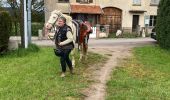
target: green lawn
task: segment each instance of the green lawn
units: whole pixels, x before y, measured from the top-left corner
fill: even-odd
[[[160,48],[156,46],[144,46],[146,47],[135,48],[133,52],[134,56],[132,58],[126,59],[115,69],[113,71],[112,77],[110,81],[108,81],[107,86],[107,95],[106,99],[109,100],[170,100],[170,51],[167,51]]]
[[[35,48],[27,50],[28,51],[22,50],[23,49],[7,54],[6,56],[0,57],[0,100],[54,100],[77,99],[81,99],[83,98],[83,94],[81,94],[81,90],[87,87],[91,82],[88,78],[83,76],[84,71],[88,68],[88,66],[92,65],[99,62],[103,62],[105,58],[100,55],[96,54],[90,53],[87,61],[83,62],[83,64],[78,64],[75,69],[75,74],[71,75],[67,69],[66,77],[64,78],[60,78],[60,74],[61,70],[59,63],[59,58],[54,55],[53,50],[52,48],[48,47],[44,48],[40,48],[39,52],[36,48],[37,52],[33,52]]]

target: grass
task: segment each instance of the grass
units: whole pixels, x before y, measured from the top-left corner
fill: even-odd
[[[75,69],[75,73],[76,74],[72,75],[68,72],[66,73],[66,77],[64,78],[60,78],[60,74],[61,70],[59,63],[59,58],[54,55],[53,50],[52,48],[48,47],[44,48],[44,47],[38,49],[35,45],[33,45],[26,50],[22,49],[17,50],[0,57],[0,80],[1,78],[0,85],[0,100],[48,100],[62,100],[71,99],[78,100],[83,98],[83,94],[81,94],[81,90],[85,88],[91,83],[88,79],[88,78],[83,76],[84,70],[96,63],[100,62],[102,63],[105,58],[100,55],[92,53],[89,54],[88,59],[88,60],[83,62],[83,64],[79,64]]]
[[[122,62],[121,66],[116,68],[113,72],[111,80],[107,83],[108,88],[107,89],[107,100],[170,100],[170,74],[169,75],[170,69],[170,51],[167,51],[162,49],[157,46],[144,46],[146,47],[135,48],[133,53],[134,57],[127,59]]]

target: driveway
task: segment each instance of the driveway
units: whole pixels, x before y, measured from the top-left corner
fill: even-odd
[[[106,84],[108,80],[109,80],[113,69],[119,65],[120,61],[131,56],[132,54],[131,52],[133,47],[137,47],[147,45],[152,45],[156,43],[156,41],[150,38],[138,38],[134,39],[97,39],[99,40],[94,39],[90,39],[89,42],[89,51],[101,54],[109,57],[108,61],[103,65],[105,66],[98,67],[100,66],[94,67],[96,66],[93,66],[89,69],[93,71],[93,75],[92,76],[93,80],[95,80],[94,84],[93,84],[88,88],[83,91],[83,93],[86,97],[85,96],[85,100],[105,100],[106,92]],[[101,69],[96,69],[96,68],[100,68]]]
[[[117,46],[139,46],[144,45],[157,43],[156,42],[154,39],[148,38],[143,38],[127,39],[122,38],[120,39],[89,39],[89,48],[102,48],[100,47],[105,48],[111,48]],[[39,40],[35,38],[33,38],[32,41],[34,43],[41,46],[54,46],[54,45],[53,41],[49,40]]]
[[[107,48],[111,48],[115,46],[140,46],[142,45],[153,44],[157,42],[153,39],[149,38],[142,38],[128,39],[120,38],[122,39],[90,39],[89,42],[89,47],[102,48],[100,47]]]

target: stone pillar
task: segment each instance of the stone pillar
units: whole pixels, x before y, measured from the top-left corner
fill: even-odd
[[[96,38],[99,38],[100,30],[100,24],[96,24]]]
[[[140,32],[141,31],[140,27],[141,29],[140,25],[137,25],[136,31],[139,37],[140,36]]]
[[[108,38],[109,32],[109,26],[111,25],[104,25],[106,35]]]
[[[9,40],[8,45],[8,50],[14,50],[18,49],[19,46],[17,41],[15,40]]]
[[[43,37],[42,30],[39,29],[38,32],[38,38],[40,41]]]

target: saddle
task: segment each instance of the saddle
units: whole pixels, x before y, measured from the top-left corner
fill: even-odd
[[[78,43],[82,42],[83,38],[91,33],[92,33],[92,29],[91,28],[90,23],[86,22],[84,22],[81,20],[72,20],[72,22],[76,27],[76,43]],[[82,32],[82,30],[79,28],[84,28],[85,31]],[[82,33],[81,35],[81,31]]]

